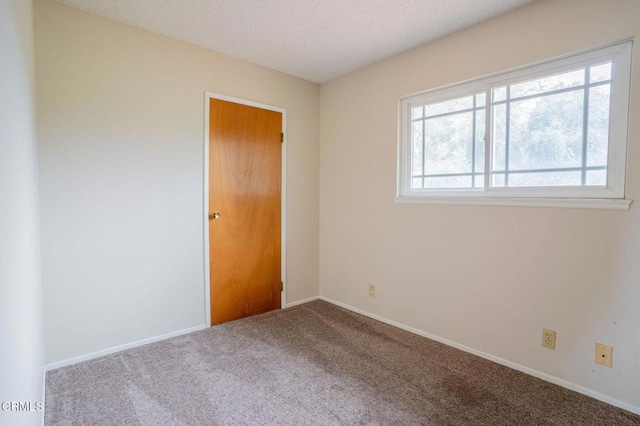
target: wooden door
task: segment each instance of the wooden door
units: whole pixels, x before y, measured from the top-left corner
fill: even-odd
[[[210,99],[209,152],[209,214],[211,320],[213,325],[281,308],[281,192],[282,170],[282,113],[215,99]]]

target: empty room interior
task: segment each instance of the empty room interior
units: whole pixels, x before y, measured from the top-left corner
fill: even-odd
[[[220,0],[0,0],[0,383],[0,425],[254,425],[417,424],[443,425],[640,424],[640,51],[640,2],[633,0],[238,1]]]

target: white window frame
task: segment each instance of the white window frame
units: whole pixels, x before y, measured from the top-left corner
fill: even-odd
[[[626,161],[632,40],[621,42],[548,60],[468,81],[445,86],[400,98],[399,110],[398,183],[395,201],[413,203],[464,204],[513,205],[563,207],[628,209],[631,201],[624,198],[625,192]],[[491,140],[492,124],[491,92],[494,88],[601,63],[612,60],[607,181],[606,186],[540,187],[491,187],[489,182],[493,144]],[[483,188],[447,189],[411,189],[411,125],[412,121],[411,112],[413,107],[466,96],[485,91],[486,124],[485,129],[485,183]]]

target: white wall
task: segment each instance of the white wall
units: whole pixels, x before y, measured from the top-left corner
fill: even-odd
[[[395,204],[398,101],[401,96],[560,55],[640,35],[640,3],[636,0],[544,0],[322,85],[321,89],[320,198],[320,289],[321,295],[587,388],[640,409],[640,261],[640,52],[637,41],[634,50],[628,154],[627,195],[636,201],[629,211],[609,211],[511,207]],[[598,342],[614,346],[613,369],[594,364],[594,344]],[[557,330],[558,340],[555,352],[540,346],[542,327]],[[377,284],[377,298],[368,297],[369,282]]]
[[[318,295],[318,156],[319,86],[290,76],[108,20],[49,1],[36,0],[35,9],[38,143],[40,152],[40,183],[46,362],[53,363],[120,345],[204,324],[203,203],[203,131],[204,91],[210,91],[286,108],[288,112],[287,171],[287,302],[291,302]]]
[[[43,357],[42,317],[38,216],[37,161],[33,83],[33,45],[32,6],[30,1],[16,0],[0,0],[0,92],[2,96],[0,100],[0,402],[14,401],[35,403],[42,402],[41,385],[44,364]],[[0,410],[0,424],[23,425],[36,425],[42,422],[42,412],[7,412]]]

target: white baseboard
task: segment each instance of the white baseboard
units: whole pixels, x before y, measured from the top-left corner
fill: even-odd
[[[74,364],[114,353],[166,339],[183,335],[208,328],[208,325],[202,325],[165,334],[110,348],[98,351],[84,355],[53,363],[45,365],[45,372]],[[290,303],[289,303],[284,307],[287,308],[317,300],[321,297],[319,295]]]
[[[81,362],[100,357],[125,350],[163,340],[187,334],[208,328],[208,326],[205,324],[169,333],[158,336],[152,337],[106,349],[80,356],[57,362],[45,365],[45,371],[49,371]]]
[[[388,319],[380,316],[329,298],[321,295],[319,299],[362,315],[382,322],[455,348],[513,369],[535,377],[596,399],[617,407],[640,415],[640,407],[624,402],[592,390],[556,377],[507,360],[470,347],[436,336],[426,332]]]
[[[312,297],[300,300],[286,304],[285,308],[289,308],[295,306],[296,306],[310,302],[316,300],[320,299],[320,296],[316,296]]]
[[[640,414],[640,407],[624,402],[592,390],[553,376],[464,345],[443,338],[363,310],[324,296],[316,296],[286,304],[286,308],[296,306],[319,299],[362,315],[444,344],[491,361],[574,391],[636,414]],[[210,327],[205,324],[137,341],[46,365],[44,372],[96,358],[128,349],[202,330]],[[45,401],[46,374],[43,374],[42,391],[42,401]]]

